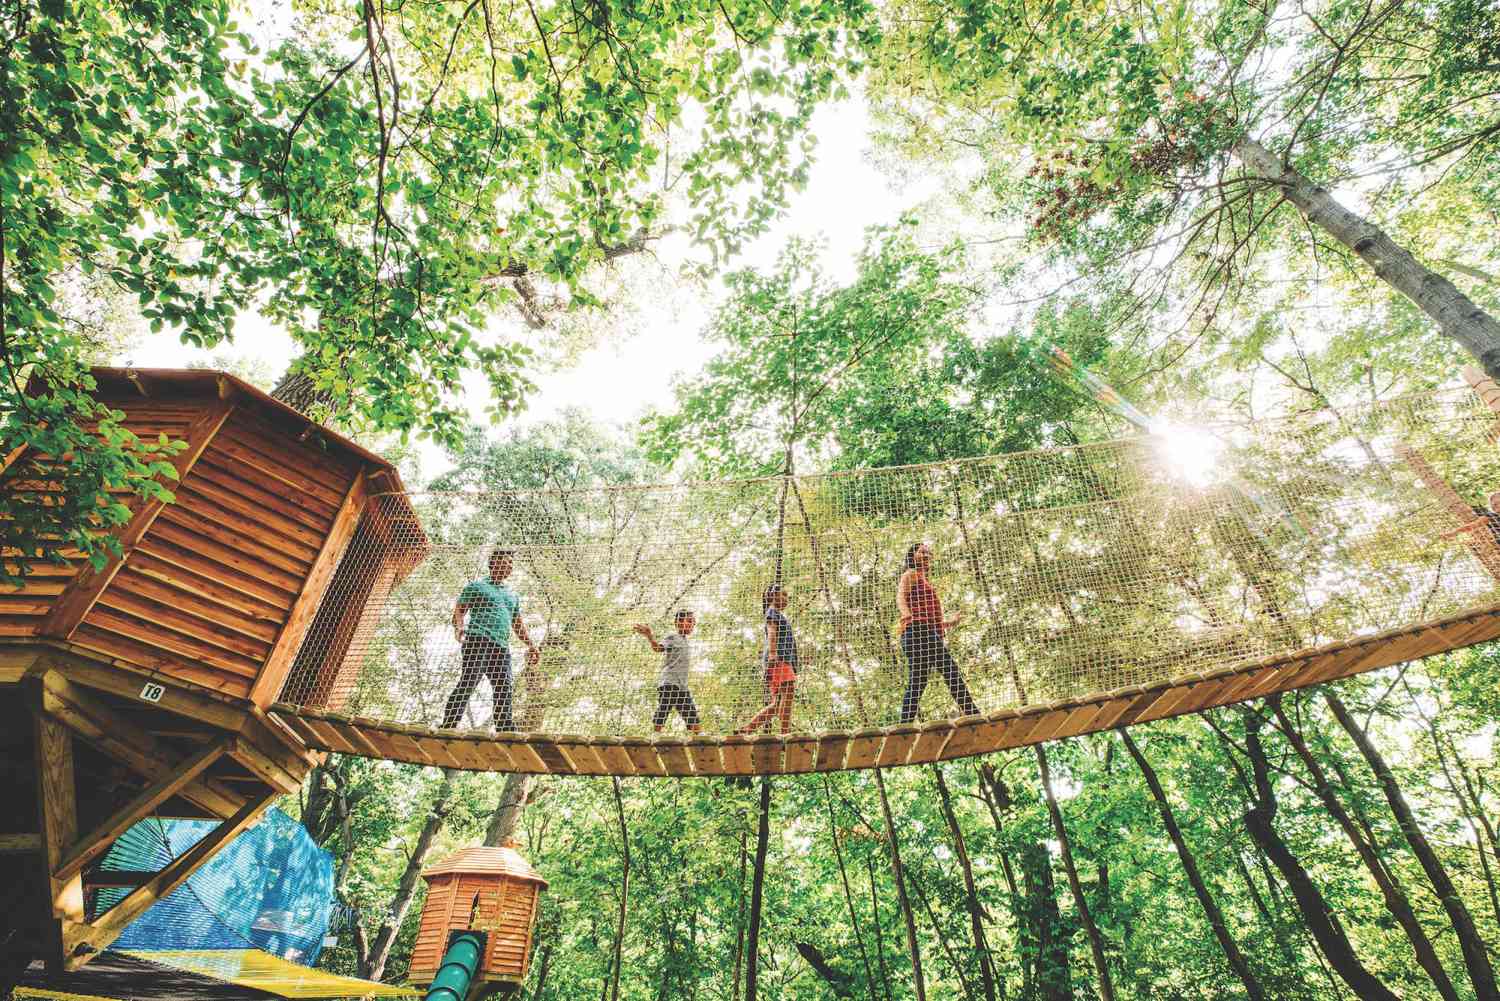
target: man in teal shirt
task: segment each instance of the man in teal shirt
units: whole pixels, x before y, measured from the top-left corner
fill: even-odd
[[[525,630],[521,617],[519,597],[504,583],[513,572],[513,551],[496,548],[488,558],[488,579],[471,581],[461,590],[452,618],[454,632],[462,648],[462,665],[460,679],[447,700],[442,725],[446,730],[456,727],[480,678],[487,677],[491,685],[493,701],[492,723],[498,732],[514,731],[510,645],[511,632],[527,646],[527,666],[535,665],[539,661],[540,651]]]

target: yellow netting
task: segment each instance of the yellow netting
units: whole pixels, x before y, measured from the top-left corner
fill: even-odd
[[[285,702],[435,728],[454,704],[461,728],[492,726],[490,689],[471,657],[469,683],[457,690],[464,660],[450,620],[465,583],[484,577],[486,557],[496,546],[515,550],[514,589],[542,660],[531,668],[515,646],[514,718],[517,730],[598,736],[650,734],[661,660],[630,627],[647,621],[660,637],[673,631],[671,611],[685,606],[698,613],[690,688],[706,734],[728,734],[765,703],[761,590],[774,579],[784,582],[801,655],[792,722],[794,731],[842,730],[898,722],[910,674],[897,634],[896,584],[909,543],[925,539],[936,553],[931,578],[947,609],[965,614],[946,641],[979,710],[987,712],[1170,679],[1423,623],[1497,602],[1500,557],[1488,524],[1469,511],[1500,485],[1500,456],[1489,437],[1496,418],[1467,393],[1429,395],[1343,413],[915,467],[748,481],[508,493],[411,495],[423,534],[391,502],[383,517],[367,517],[342,564],[282,696]],[[936,659],[918,719],[960,715]]]
[[[345,977],[302,966],[255,949],[209,950],[124,951],[125,955],[191,973],[288,998],[319,998],[409,997],[421,993],[409,988]]]

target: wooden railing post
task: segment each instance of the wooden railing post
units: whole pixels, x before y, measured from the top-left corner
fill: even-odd
[[[1491,411],[1500,414],[1500,384],[1474,365],[1464,366],[1461,373],[1464,379]],[[1491,440],[1495,440],[1500,429],[1499,421],[1490,433]]]
[[[1396,445],[1396,453],[1418,476],[1430,492],[1452,514],[1454,525],[1450,533],[1460,536],[1479,562],[1496,580],[1500,582],[1500,548],[1489,528],[1490,520],[1477,513],[1438,472],[1421,453],[1407,443],[1401,442]]]

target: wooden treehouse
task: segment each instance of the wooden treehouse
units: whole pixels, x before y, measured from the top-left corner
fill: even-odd
[[[175,458],[175,503],[139,502],[118,535],[124,553],[97,572],[79,560],[69,567],[33,562],[20,589],[0,588],[0,705],[4,795],[15,808],[0,818],[0,885],[10,896],[5,915],[10,967],[42,956],[52,968],[76,968],[105,947],[151,903],[169,893],[283,794],[295,790],[320,755],[265,711],[295,669],[313,684],[331,688],[361,630],[371,591],[390,585],[421,558],[424,544],[413,520],[396,538],[390,520],[406,506],[371,499],[403,490],[393,466],[230,375],[196,371],[100,369],[95,371],[100,400],[125,413],[124,426],[144,437],[163,433],[188,445]],[[219,819],[220,827],[159,872],[108,875],[109,885],[134,887],[121,903],[95,914],[96,863],[120,834],[149,816]],[[353,545],[367,548],[358,579],[351,579],[343,558]],[[303,644],[320,611],[340,624]],[[10,455],[0,474],[21,457]]]
[[[439,969],[452,932],[465,930],[482,931],[486,936],[484,949],[474,976],[473,987],[519,985],[526,979],[539,897],[547,882],[510,843],[500,847],[473,847],[464,849],[421,873],[429,884],[407,978],[415,985],[429,985]]]

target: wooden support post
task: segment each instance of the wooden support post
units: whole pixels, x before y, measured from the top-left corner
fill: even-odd
[[[224,821],[186,852],[173,861],[92,923],[73,928],[69,937],[68,969],[78,969],[88,957],[72,955],[82,945],[94,951],[103,950],[136,918],[155,902],[166,897],[235,837],[253,824],[280,794],[274,792],[248,801],[231,817]]]
[[[367,475],[361,470],[348,489],[333,523],[278,636],[250,692],[250,701],[263,710],[276,700],[337,567],[353,537],[364,509],[367,493]]]
[[[234,738],[224,738],[214,742],[178,765],[174,773],[155,779],[137,796],[118,810],[96,830],[77,839],[52,869],[52,878],[56,880],[73,877],[81,872],[85,865],[109,849],[111,844],[131,827],[189,784],[228,750]]]
[[[116,888],[133,889],[144,885],[156,877],[157,872],[136,870],[96,870],[84,876],[85,889]]]
[[[1488,527],[1488,520],[1475,514],[1473,509],[1416,449],[1403,442],[1396,445],[1395,452],[1418,476],[1433,495],[1452,514],[1457,532],[1480,563],[1496,580],[1500,582],[1500,549]]]
[[[1462,377],[1491,411],[1500,414],[1500,385],[1476,366],[1468,365],[1462,369]],[[1500,441],[1500,420],[1491,427],[1488,437],[1491,442]]]
[[[55,671],[47,673],[40,678],[41,709],[48,716],[64,724],[132,770],[153,782],[165,780],[177,773],[181,763],[153,737],[125,719]],[[221,787],[218,783],[200,777],[189,782],[180,789],[178,794],[218,817],[227,817],[236,813],[244,804],[244,798]]]
[[[72,733],[58,721],[39,713],[33,715],[38,821],[45,874],[50,874],[77,837],[76,797]],[[66,957],[67,945],[64,932],[69,925],[84,921],[83,885],[77,876],[59,879],[48,875],[47,883],[52,915],[43,924],[48,969],[59,970]]]
[[[40,635],[62,639],[70,638],[165,507],[166,501],[148,500],[139,507],[118,537],[122,554],[112,558],[102,570],[81,572],[56,601],[39,628]],[[184,435],[188,446],[173,458],[172,464],[177,474],[176,482],[182,482],[235,408],[230,400],[219,400],[194,422]],[[163,486],[172,487],[170,481]]]

